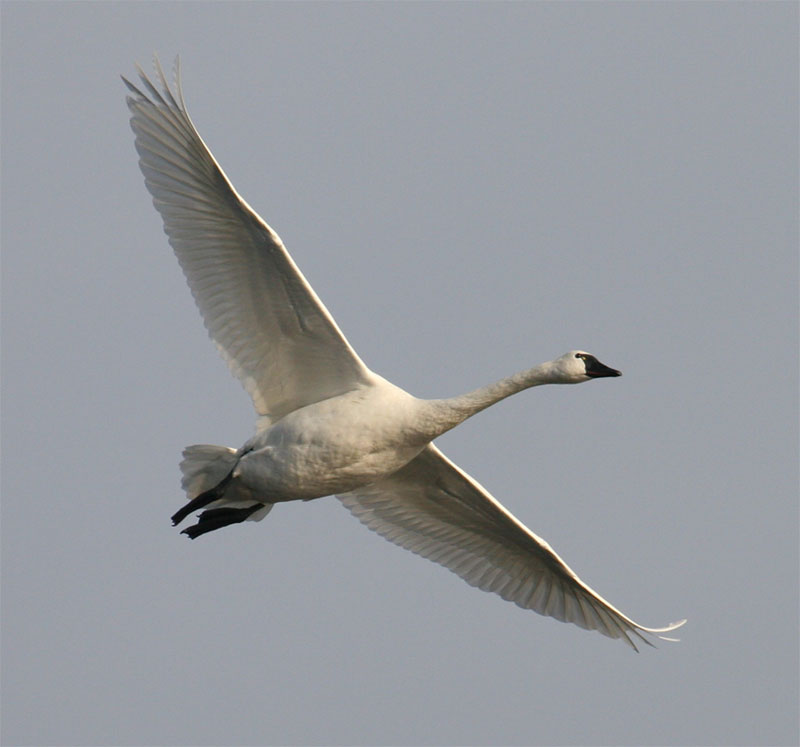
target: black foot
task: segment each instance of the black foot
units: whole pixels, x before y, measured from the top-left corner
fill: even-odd
[[[201,513],[198,519],[198,523],[183,530],[181,533],[187,535],[190,539],[194,539],[203,534],[233,524],[243,522],[256,511],[265,505],[261,503],[258,503],[253,506],[242,508],[220,508],[207,510]]]
[[[202,508],[216,500],[222,497],[233,476],[232,470],[218,485],[202,493],[190,501],[185,505],[171,517],[172,522],[174,527],[182,521],[191,513]]]

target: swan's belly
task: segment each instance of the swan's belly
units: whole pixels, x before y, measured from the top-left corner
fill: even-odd
[[[416,456],[428,442],[426,435],[420,433],[416,425],[418,418],[415,399],[399,388],[354,392],[307,406],[288,415],[251,441],[252,450],[243,455],[233,475],[272,502],[315,498],[347,491],[376,481],[396,471]]]
[[[350,454],[340,453],[338,459],[334,459],[328,449],[306,448],[297,446],[282,449],[270,447],[245,455],[234,473],[249,487],[273,502],[315,498],[345,492],[376,481],[395,472],[418,454],[422,447],[377,450],[368,453]]]

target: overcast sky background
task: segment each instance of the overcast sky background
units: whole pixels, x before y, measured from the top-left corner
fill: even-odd
[[[9,745],[512,744],[796,744],[798,739],[797,265],[798,11],[797,3],[373,4],[5,3],[2,8],[3,488],[3,743]],[[169,524],[181,502],[178,463],[185,444],[208,442],[239,446],[253,431],[251,403],[208,339],[139,172],[119,74],[134,75],[136,60],[149,70],[154,49],[168,66],[181,53],[186,100],[197,127],[242,195],[273,226],[368,366],[421,397],[460,393],[580,346],[624,372],[623,378],[525,392],[476,417],[437,443],[542,537],[599,593],[645,626],[689,618],[680,641],[636,654],[618,642],[521,610],[366,531],[334,498],[277,507],[263,522],[225,529],[191,543]]]

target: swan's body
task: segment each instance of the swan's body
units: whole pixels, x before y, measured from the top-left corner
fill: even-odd
[[[288,414],[271,426],[255,435],[244,447],[250,450],[241,458],[234,472],[248,486],[274,498],[273,502],[300,499],[306,500],[350,491],[391,474],[415,457],[430,440],[417,417],[424,403],[386,381],[377,379],[375,384],[359,386],[356,390],[305,406]]]
[[[195,525],[183,531],[192,538],[233,523],[263,518],[275,503],[336,495],[363,523],[394,542],[448,567],[474,586],[497,593],[519,605],[634,644],[631,635],[649,643],[640,633],[665,633],[684,623],[648,629],[632,621],[583,584],[546,543],[530,531],[430,443],[438,436],[496,402],[529,387],[620,375],[586,352],[575,351],[459,397],[439,400],[418,399],[369,370],[356,354],[272,230],[235,191],[188,118],[177,78],[177,98],[173,95],[156,60],[162,93],[139,70],[147,95],[125,80],[134,96],[128,98],[142,172],[213,341],[252,398],[259,417],[255,435],[239,449],[205,445],[187,447],[181,467],[188,503],[172,517],[176,524],[196,510],[204,509]]]

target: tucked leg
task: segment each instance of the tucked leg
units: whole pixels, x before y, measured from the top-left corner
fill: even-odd
[[[258,510],[264,507],[264,503],[257,503],[252,506],[244,508],[220,508],[203,511],[198,518],[198,523],[185,529],[181,533],[186,535],[193,539],[208,532],[236,523],[241,523]]]
[[[191,513],[202,508],[216,500],[222,498],[227,487],[231,480],[234,472],[232,470],[223,480],[214,487],[202,493],[190,501],[185,505],[171,517],[174,526],[181,522]]]

